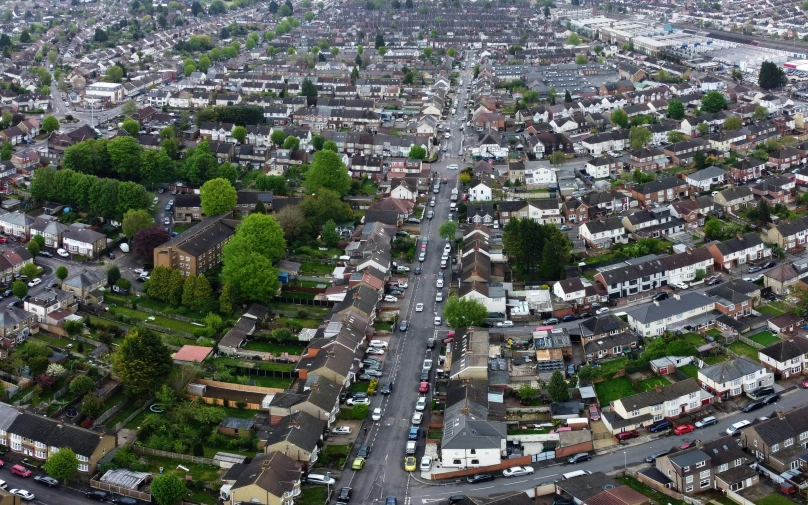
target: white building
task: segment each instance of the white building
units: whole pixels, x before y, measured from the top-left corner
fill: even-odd
[[[698,374],[698,381],[703,387],[719,396],[724,401],[765,386],[770,386],[774,384],[774,374],[768,370],[764,366],[745,357],[741,357],[699,369]]]
[[[628,323],[632,330],[644,337],[659,336],[669,329],[675,329],[689,323],[697,327],[706,325],[717,316],[713,312],[715,308],[715,301],[699,293],[692,292],[690,293],[677,293],[667,300],[654,302],[645,306],[637,308],[628,312]]]
[[[125,91],[123,85],[119,83],[96,82],[96,83],[89,85],[85,90],[84,101],[89,104],[99,104],[105,102],[119,103],[125,99]]]

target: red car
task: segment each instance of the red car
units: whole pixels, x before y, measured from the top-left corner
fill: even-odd
[[[803,388],[808,389],[808,380],[804,381],[803,380],[802,386]]]
[[[619,441],[628,440],[634,438],[639,438],[639,433],[635,430],[631,430],[633,431],[622,432],[615,435],[615,438]]]
[[[429,389],[429,383],[427,382],[421,382],[419,385],[419,392],[422,393],[427,393]]]
[[[685,434],[691,432],[695,430],[695,426],[692,424],[683,424],[675,427],[673,431],[674,431],[674,434],[678,435]]]

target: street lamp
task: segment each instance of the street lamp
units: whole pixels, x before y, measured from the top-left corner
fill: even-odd
[[[624,476],[627,470],[627,455],[626,451],[623,451],[624,457]]]

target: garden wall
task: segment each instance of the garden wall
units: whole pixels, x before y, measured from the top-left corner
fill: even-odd
[[[205,464],[213,466],[220,466],[218,462],[213,459],[189,455],[165,451],[153,449],[134,444],[132,447],[135,453],[185,461],[197,464]]]
[[[205,385],[238,391],[242,391],[264,393],[270,394],[275,393],[282,393],[284,389],[257,386],[237,384],[206,379],[196,379],[194,382]]]
[[[99,489],[120,495],[129,497],[145,501],[146,503],[150,503],[152,498],[151,494],[107,483],[94,479],[90,480],[90,486],[95,489]]]
[[[685,496],[681,494],[668,488],[656,481],[647,477],[641,473],[637,473],[632,476],[640,482],[657,491],[665,495],[678,500],[683,500]]]
[[[756,505],[748,500],[747,500],[741,496],[734,492],[726,488],[725,492],[727,497],[734,501],[740,505]]]

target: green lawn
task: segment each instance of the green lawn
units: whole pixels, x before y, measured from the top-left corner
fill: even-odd
[[[713,356],[709,356],[702,358],[704,362],[708,364],[708,365],[712,365],[726,361],[727,361],[728,357],[726,354],[720,354]]]
[[[179,315],[192,319],[203,324],[205,315],[189,310],[184,307],[175,307],[160,301],[156,300],[144,295],[138,296],[123,296],[112,293],[105,293],[105,301],[119,305],[126,305],[134,301],[139,306],[158,311],[166,314]]]
[[[317,262],[302,262],[300,269],[299,274],[304,276],[319,275],[325,275],[330,274],[334,270],[334,266],[329,264],[324,264]]]
[[[270,308],[280,311],[289,311],[298,312],[302,311],[306,313],[308,317],[323,317],[327,315],[330,310],[327,308],[288,303],[272,303]]]
[[[258,412],[254,410],[225,407],[220,407],[225,411],[226,416],[231,417],[243,419],[253,419]]]
[[[250,378],[256,386],[283,389],[288,389],[292,384],[292,379],[288,378],[284,378],[264,376],[251,376]]]
[[[658,385],[664,387],[670,385],[670,381],[663,377],[651,377],[651,378],[641,381],[636,384],[640,391],[643,392],[653,390]]]
[[[367,392],[369,386],[369,382],[355,382],[351,384],[350,388],[349,388],[351,392]]]
[[[294,370],[294,364],[288,364],[268,362],[243,361],[235,358],[225,357],[214,358],[215,364],[224,364],[230,366],[235,366],[250,369],[257,369],[269,371],[273,371],[290,372]]]
[[[392,329],[392,323],[388,322],[377,322],[379,323],[375,323],[375,329],[381,331],[391,331]]]
[[[74,351],[78,343],[79,342],[68,338],[63,338],[52,335],[47,335],[42,333],[38,333],[33,338],[42,342],[62,348],[67,348],[68,345],[72,344]],[[95,346],[86,342],[84,344],[85,352],[89,352],[93,350],[97,346]]]
[[[147,407],[139,414],[128,423],[125,426],[125,428],[135,430],[140,426],[141,426],[144,421],[148,415],[161,415],[151,412]]]
[[[186,322],[173,319],[164,316],[154,315],[144,312],[126,307],[116,306],[114,310],[116,314],[120,314],[128,316],[134,320],[162,327],[170,330],[179,331],[192,334],[194,330],[201,327]]]
[[[610,379],[620,370],[624,368],[628,360],[627,356],[618,358],[602,362],[600,366],[601,367],[602,377],[605,379]]]
[[[776,494],[772,494],[767,496],[756,502],[755,501],[756,505],[794,505],[794,502],[783,496]]]
[[[716,328],[712,328],[705,333],[708,335],[716,338],[722,336],[722,334],[720,330]]]
[[[173,231],[179,234],[184,232],[186,231],[193,226],[192,224],[184,225],[175,224],[173,227]]]
[[[770,345],[779,341],[779,338],[768,331],[766,331],[747,337],[751,340],[759,344],[766,346]]]
[[[680,338],[693,345],[696,347],[700,347],[706,343],[706,340],[701,335],[694,333],[687,333],[678,338]]]
[[[195,464],[188,461],[165,458],[148,455],[137,455],[139,459],[145,460],[148,467],[146,471],[156,474],[160,473],[162,467],[163,473],[174,475],[184,481],[186,475],[192,476],[194,481],[201,482],[215,482],[219,480],[222,470],[215,466],[199,464]],[[178,467],[179,464],[189,469],[188,473]]]
[[[790,311],[791,307],[788,306],[782,302],[776,301],[772,301],[767,303],[767,305],[775,308],[779,310],[784,313]]]
[[[595,385],[596,392],[601,406],[608,406],[612,401],[636,394],[636,392],[631,382],[625,377],[621,377],[597,383]]]
[[[327,466],[333,468],[342,468],[350,454],[351,450],[351,444],[346,444],[344,445],[325,445],[317,461],[314,465],[318,467]]]
[[[116,414],[111,418],[107,420],[104,424],[108,427],[112,427],[119,423],[123,421],[129,416],[135,412],[142,404],[142,402],[130,400],[128,404],[124,407]]]
[[[777,316],[783,314],[783,311],[770,305],[762,305],[756,308],[757,311],[763,314],[767,314]]]
[[[279,356],[282,353],[286,353],[294,355],[299,355],[304,347],[300,344],[288,343],[278,343],[274,341],[250,341],[244,347],[243,349],[252,350],[272,353]]]
[[[322,505],[325,503],[327,491],[326,487],[317,485],[319,486],[306,486],[301,489],[301,493],[295,501],[296,505]]]
[[[686,366],[679,367],[678,370],[679,370],[688,377],[691,378],[696,378],[699,370],[697,366],[693,365],[684,365]]]
[[[740,341],[736,341],[728,346],[729,349],[737,354],[748,357],[754,361],[759,361],[758,354],[758,350],[751,346],[745,343]]]

